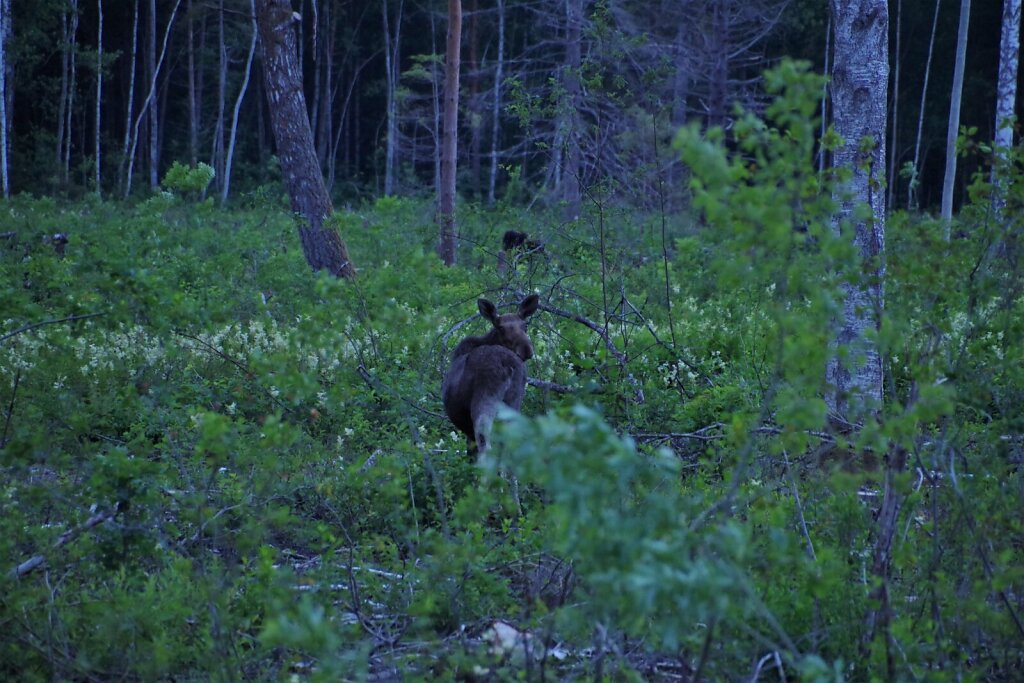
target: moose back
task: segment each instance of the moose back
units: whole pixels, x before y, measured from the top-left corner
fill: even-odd
[[[516,313],[499,315],[493,303],[485,299],[478,299],[479,313],[493,325],[485,335],[465,337],[453,350],[451,364],[443,380],[442,395],[445,410],[452,423],[468,437],[470,454],[475,450],[482,453],[488,449],[491,427],[499,406],[503,404],[516,410],[520,408],[525,391],[526,379],[525,362],[533,356],[534,351],[526,330],[526,320],[538,309],[539,297],[535,294],[527,297],[521,302]]]

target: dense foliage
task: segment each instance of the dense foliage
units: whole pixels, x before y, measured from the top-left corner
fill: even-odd
[[[744,115],[727,147],[718,133],[680,132],[676,146],[693,174],[694,216],[636,215],[593,188],[584,216],[572,223],[510,205],[461,207],[462,266],[444,269],[432,253],[436,231],[428,204],[391,198],[338,214],[337,223],[363,270],[353,283],[309,273],[283,199],[264,188],[230,211],[200,200],[209,169],[175,168],[161,192],[136,205],[16,197],[0,212],[0,444],[0,677],[7,679],[277,679],[281,678],[538,679],[1013,679],[1024,665],[1023,417],[1024,308],[1019,218],[1024,201],[1015,162],[1003,169],[1008,206],[994,214],[988,177],[978,177],[950,244],[928,217],[898,215],[889,222],[885,316],[877,340],[886,357],[888,403],[881,414],[853,433],[829,425],[822,397],[829,328],[853,251],[830,224],[838,176],[816,172],[813,112],[821,81],[788,64],[767,78],[776,99],[763,120]],[[523,415],[504,415],[493,457],[477,468],[440,410],[439,387],[447,353],[462,335],[483,330],[470,316],[479,294],[509,305],[531,290],[541,293],[544,306],[530,324],[536,351]],[[894,485],[902,499],[887,574],[876,573],[882,463],[905,459]],[[543,250],[512,254],[504,274],[495,265],[501,234],[511,226],[545,238]],[[521,513],[508,496],[513,475],[521,488]]]

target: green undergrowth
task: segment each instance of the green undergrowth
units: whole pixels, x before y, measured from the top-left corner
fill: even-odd
[[[0,677],[7,679],[440,679],[771,680],[1013,679],[1022,662],[1022,403],[1024,352],[1017,185],[1011,185],[1005,214],[991,213],[987,178],[979,178],[950,243],[941,242],[941,225],[924,217],[898,215],[889,220],[885,317],[875,339],[886,360],[886,407],[855,433],[828,429],[823,398],[829,335],[852,254],[848,238],[831,230],[832,192],[843,179],[815,171],[813,108],[821,82],[796,67],[783,67],[769,83],[780,98],[763,121],[744,115],[728,143],[720,133],[681,132],[676,147],[692,169],[693,215],[641,216],[595,190],[584,216],[568,225],[539,209],[460,207],[460,266],[440,266],[430,204],[396,197],[339,213],[335,220],[360,271],[353,283],[309,272],[283,201],[263,193],[227,210],[200,199],[202,178],[178,167],[167,192],[133,206],[89,199],[73,204],[19,196],[0,208],[0,559]],[[438,391],[448,352],[464,334],[485,331],[474,315],[480,295],[508,307],[533,290],[545,306],[529,324],[536,351],[523,415],[503,415],[494,452],[477,467],[443,414]],[[887,576],[874,570],[884,463],[898,454],[907,460],[892,484],[902,497]],[[543,249],[509,255],[504,273],[496,266],[502,234],[512,228],[544,241]],[[61,255],[53,234],[68,235]]]

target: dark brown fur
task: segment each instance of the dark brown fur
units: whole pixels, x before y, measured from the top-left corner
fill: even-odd
[[[512,230],[507,230],[502,237],[502,247],[497,260],[497,269],[500,274],[506,272],[509,262],[518,260],[519,255],[544,252],[544,246],[543,242],[529,238],[528,233]]]
[[[493,327],[486,335],[466,337],[452,351],[452,361],[443,381],[442,394],[445,410],[451,421],[481,452],[487,450],[491,425],[500,404],[519,410],[525,392],[526,376],[525,362],[533,356],[534,350],[526,331],[526,319],[536,311],[539,301],[538,295],[530,295],[521,302],[516,313],[499,315],[494,304],[484,298],[477,301],[480,313]]]

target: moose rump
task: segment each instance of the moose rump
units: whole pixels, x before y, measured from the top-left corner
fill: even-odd
[[[531,295],[522,301],[514,314],[498,315],[495,305],[486,299],[479,299],[478,304],[480,314],[491,323],[492,329],[485,335],[468,337],[460,342],[452,352],[452,361],[442,383],[442,397],[446,413],[451,421],[481,453],[488,449],[491,427],[499,406],[503,404],[516,410],[520,408],[525,393],[526,373],[525,362],[533,356],[533,347],[526,333],[526,319],[536,311],[539,301],[538,295]]]

